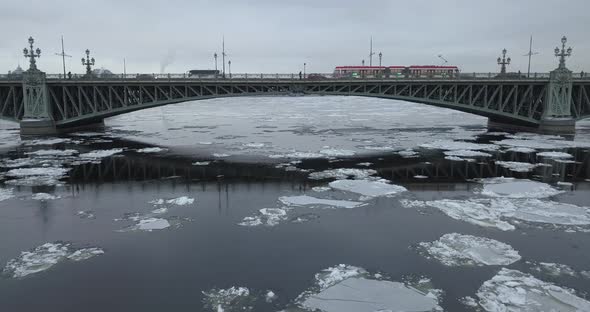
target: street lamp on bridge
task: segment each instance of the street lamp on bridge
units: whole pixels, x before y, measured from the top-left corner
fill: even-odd
[[[92,70],[91,66],[95,64],[95,60],[94,58],[90,58],[90,50],[88,49],[87,48],[85,52],[86,54],[86,59],[84,58],[81,59],[82,63],[82,65],[86,66],[86,73],[87,75],[91,75],[92,74]]]
[[[382,65],[382,54],[381,51],[378,55],[379,59],[379,67],[383,66]]]
[[[41,50],[38,48],[34,50],[33,47],[34,39],[31,37],[29,37],[28,42],[30,46],[30,51],[26,48],[23,49],[24,56],[29,58],[30,64],[29,70],[33,71],[37,69],[36,62],[35,58],[39,58],[40,56]]]
[[[231,63],[232,63],[230,59],[228,62],[228,63],[229,78],[231,79],[232,75],[231,77],[232,74],[231,73]]]
[[[506,65],[509,65],[511,61],[511,59],[510,57],[506,58],[507,49],[503,49],[502,52],[502,57],[498,57],[497,61],[499,66],[500,64],[501,66],[501,75],[506,74]]]
[[[561,69],[566,69],[565,58],[571,56],[572,49],[570,46],[566,51],[565,46],[567,40],[566,36],[563,36],[561,40],[562,44],[562,49],[560,50],[557,46],[555,49],[555,56],[560,58],[559,67],[557,68]]]

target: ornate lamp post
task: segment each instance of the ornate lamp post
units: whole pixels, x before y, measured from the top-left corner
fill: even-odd
[[[40,57],[41,50],[38,48],[34,50],[33,47],[34,39],[31,37],[29,37],[28,42],[30,46],[30,51],[26,48],[23,49],[24,56],[29,58],[30,64],[29,71],[34,71],[38,70],[36,64],[36,60],[34,59]]]
[[[555,49],[555,56],[560,58],[559,61],[559,65],[558,69],[566,69],[565,58],[571,56],[572,49],[570,46],[566,51],[565,46],[567,40],[566,36],[563,36],[561,40],[562,44],[562,49],[560,50],[557,46]]]
[[[82,63],[82,65],[86,66],[86,73],[87,75],[91,75],[92,74],[92,70],[91,65],[92,67],[95,63],[95,59],[94,58],[90,58],[90,52],[88,48],[85,52],[86,54],[86,59],[84,58],[81,59]]]
[[[228,67],[229,77],[231,80],[232,75],[231,77],[232,74],[231,73],[231,63],[232,63],[230,59],[228,62]]]
[[[509,65],[511,61],[511,59],[510,57],[506,58],[507,49],[503,49],[502,52],[502,57],[497,59],[498,65],[501,65],[501,73],[502,75],[506,74],[506,65]]]
[[[382,54],[381,51],[378,55],[379,59],[379,65],[381,68],[382,64]]]

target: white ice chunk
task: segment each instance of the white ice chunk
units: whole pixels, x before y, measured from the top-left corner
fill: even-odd
[[[6,176],[11,177],[22,177],[41,176],[63,177],[70,169],[69,168],[47,167],[40,168],[20,168],[9,170],[6,174]]]
[[[206,166],[210,164],[212,162],[208,161],[199,161],[192,163],[192,165],[199,166]]]
[[[407,189],[401,186],[391,184],[381,181],[357,180],[337,180],[330,183],[329,182],[329,186],[335,189],[346,191],[363,195],[369,197],[385,196],[390,195],[395,195],[399,193],[407,191]]]
[[[79,155],[80,158],[93,159],[99,159],[109,157],[119,153],[123,152],[123,149],[119,148],[112,148],[114,149],[102,150],[96,150],[91,152],[85,153]]]
[[[536,152],[536,150],[532,148],[524,147],[512,147],[506,150],[506,151],[518,153],[521,153],[528,154]]]
[[[524,162],[504,161],[495,161],[495,164],[515,172],[529,172],[533,170],[535,168],[539,166],[539,164],[533,164]]]
[[[555,158],[560,159],[569,158],[573,158],[573,155],[563,152],[542,152],[535,155],[548,158]]]
[[[14,197],[13,189],[11,187],[10,189],[6,188],[0,188],[0,201],[3,201]]]
[[[194,203],[194,198],[191,198],[186,196],[182,196],[180,197],[167,200],[166,199],[166,203],[170,204],[179,205],[189,205]]]
[[[103,250],[99,248],[94,247],[92,248],[85,248],[77,250],[70,254],[67,258],[74,261],[81,261],[89,259],[97,255],[105,254]]]
[[[25,153],[28,155],[37,156],[70,156],[74,155],[78,153],[78,151],[74,150],[57,150],[53,149],[51,150],[39,150],[32,152]]]
[[[223,158],[231,156],[232,155],[230,155],[226,153],[213,153],[212,156],[215,157],[219,158]]]
[[[399,151],[397,153],[401,156],[405,158],[411,158],[418,157],[419,155],[419,153],[413,150],[409,149],[405,150]]]
[[[491,203],[491,209],[502,210],[505,216],[535,223],[541,223],[563,225],[579,225],[581,226],[590,225],[590,208],[570,204],[551,201],[546,201],[535,199],[524,199],[522,200],[493,200]]]
[[[355,151],[349,150],[338,149],[326,148],[328,149],[324,149],[320,150],[320,154],[321,154],[332,157],[347,156],[353,156],[356,154]]]
[[[147,148],[137,149],[136,152],[141,153],[156,153],[163,152],[167,151],[167,149],[158,147],[151,147]]]
[[[330,191],[331,189],[330,187],[326,186],[315,186],[317,187],[312,187],[312,191],[317,192],[323,192]]]
[[[248,288],[244,287],[233,287],[226,289],[212,289],[208,291],[203,291],[205,307],[209,310],[208,311],[225,312],[227,308],[230,311],[251,311],[252,298],[250,298],[250,292]]]
[[[402,283],[397,282],[377,280],[355,277],[351,277],[310,296],[300,304],[302,307],[313,310],[317,309],[326,312],[364,312],[387,311],[425,311],[423,312],[438,310],[438,300],[423,293],[414,288],[409,287]]]
[[[289,206],[323,206],[345,208],[354,208],[366,205],[366,203],[360,202],[341,200],[333,200],[316,198],[311,196],[305,195],[299,196],[285,196],[278,198],[282,203]]]
[[[170,227],[170,223],[166,219],[156,218],[146,218],[148,219],[143,219],[138,222],[136,226],[136,229],[145,231],[160,230]]]
[[[463,157],[489,157],[493,156],[491,154],[478,151],[470,150],[452,150],[448,151],[445,151],[444,154],[448,156]]]
[[[577,276],[577,272],[569,266],[564,264],[555,263],[539,262],[533,268],[534,270],[548,274],[556,277],[562,275]]]
[[[441,140],[433,142],[420,145],[420,147],[429,149],[454,150],[476,150],[495,151],[499,149],[500,147],[496,145],[492,144],[482,144],[469,142],[446,140]]]
[[[366,179],[371,176],[377,174],[377,171],[370,169],[343,168],[342,168],[336,169],[331,169],[318,172],[314,172],[310,173],[309,178],[312,179],[317,180],[334,178],[335,179],[345,179],[351,177],[355,179]]]
[[[51,145],[63,143],[69,143],[73,140],[72,139],[66,138],[55,138],[51,139],[46,139],[26,140],[25,140],[21,142],[25,145],[33,146],[31,145]]]
[[[20,256],[9,261],[4,268],[3,273],[14,278],[18,278],[43,271],[48,269],[60,262],[66,259],[77,261],[85,260],[97,255],[104,253],[100,248],[71,249],[70,244],[56,242],[54,243],[47,243],[28,251],[21,252]]]
[[[442,199],[444,200],[429,201],[424,204],[437,208],[450,217],[454,219],[463,221],[485,227],[495,227],[504,231],[513,230],[516,228],[511,224],[502,220],[503,214],[501,210],[490,209],[492,208],[490,206],[480,202],[469,200],[456,200]]]
[[[59,196],[51,195],[53,194],[43,193],[36,193],[32,195],[32,199],[35,200],[45,201],[50,200],[54,200],[59,198]]]
[[[516,270],[512,270],[503,268],[500,272],[491,279],[485,282],[478,290],[479,303],[484,310],[492,312],[503,311],[509,312],[514,311],[540,312],[545,311],[574,312],[590,311],[590,302],[577,296],[574,291],[560,287],[556,285],[542,281],[530,275]]]
[[[480,193],[487,196],[495,197],[518,198],[544,198],[554,196],[563,192],[562,190],[558,190],[545,183],[524,179],[506,178],[500,177],[502,178],[489,178],[477,180],[485,185]]]
[[[423,242],[419,244],[429,256],[433,257],[445,265],[450,266],[477,265],[509,265],[521,259],[520,254],[509,245],[492,239],[455,233],[450,233],[444,235],[437,240],[432,242]]]
[[[287,219],[287,213],[286,209],[280,208],[263,208],[259,210],[257,215],[253,216],[246,217],[237,225],[246,226],[258,226],[262,225],[271,226],[276,226],[281,222]]]

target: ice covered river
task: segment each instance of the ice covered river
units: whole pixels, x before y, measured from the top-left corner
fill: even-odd
[[[485,118],[445,109],[398,101],[349,97],[264,97],[206,100],[150,109],[108,119],[104,130],[41,138],[20,138],[17,124],[0,122],[0,311],[311,311],[340,312],[407,311],[590,311],[590,121],[579,122],[575,139],[527,133],[488,132]]]

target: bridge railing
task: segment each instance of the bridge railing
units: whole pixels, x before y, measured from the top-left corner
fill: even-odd
[[[266,80],[296,80],[317,81],[337,79],[350,80],[400,80],[455,79],[536,79],[546,80],[550,77],[550,73],[531,73],[528,75],[525,73],[508,73],[503,75],[496,73],[472,73],[462,72],[462,73],[450,75],[409,75],[393,74],[389,76],[369,76],[349,77],[336,76],[332,73],[313,73],[302,75],[291,73],[277,73],[273,74],[265,73],[230,73],[214,75],[192,75],[185,73],[147,74],[143,73],[125,74],[92,75],[78,74],[67,75],[59,74],[46,74],[47,80],[126,80],[130,81],[163,80]],[[22,74],[0,74],[0,81],[18,81],[22,80]],[[590,80],[590,74],[583,72],[573,74],[574,79]]]

